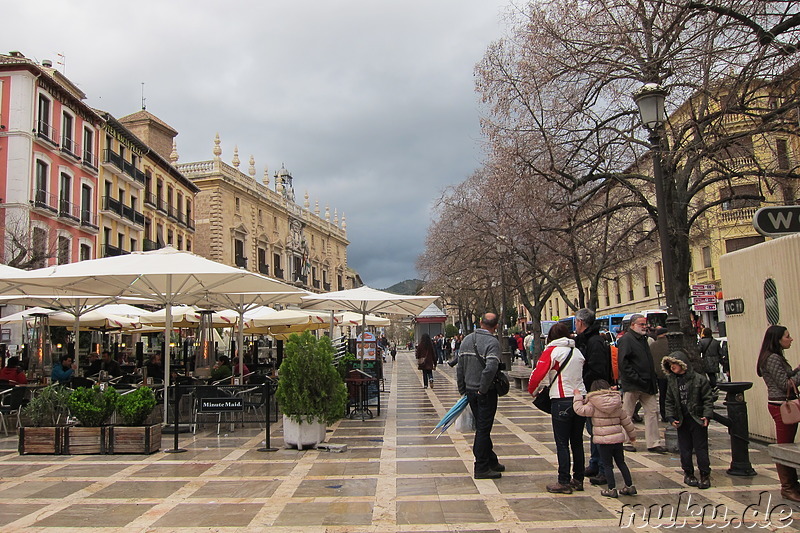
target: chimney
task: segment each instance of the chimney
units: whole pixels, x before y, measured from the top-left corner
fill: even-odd
[[[20,52],[15,50],[14,51],[10,51],[9,54],[11,57],[22,58],[25,56]]]
[[[52,68],[52,61],[48,59],[44,59],[46,60],[42,60],[42,66],[46,68]]]

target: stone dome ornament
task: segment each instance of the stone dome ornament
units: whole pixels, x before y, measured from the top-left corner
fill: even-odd
[[[222,150],[220,146],[220,142],[221,144],[219,133],[216,133],[214,144],[213,153],[215,161],[216,160],[220,160],[221,154],[222,154]]]
[[[264,169],[263,184],[268,187],[270,182],[269,172],[268,170],[268,166],[265,165]]]
[[[240,164],[240,160],[238,154],[238,146],[237,144],[234,148],[234,155],[232,160],[232,164],[238,171],[238,168]]]
[[[330,210],[329,205],[326,205],[325,212],[325,220],[328,222],[330,222]]]
[[[346,218],[344,213],[343,211],[342,217],[342,221],[341,228],[344,230],[346,230],[347,226],[346,222]]]
[[[252,155],[251,154],[249,161],[249,165],[248,174],[249,174],[251,178],[255,179],[256,172],[254,156]]]
[[[315,200],[315,207],[314,211],[315,215],[319,217],[320,213],[319,202],[318,200]]]
[[[305,191],[304,198],[304,208],[307,210],[309,210],[310,206],[309,197],[308,191]]]
[[[339,222],[338,213],[336,207],[334,210],[334,217],[333,221],[334,225],[338,226]]]

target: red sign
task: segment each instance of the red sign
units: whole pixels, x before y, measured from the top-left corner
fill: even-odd
[[[717,304],[715,303],[707,303],[703,304],[699,304],[693,305],[693,311],[716,311],[717,309]]]
[[[714,297],[695,297],[691,300],[694,305],[701,304],[709,304],[711,303],[716,304],[718,300]]]
[[[702,290],[711,291],[716,291],[716,286],[713,284],[694,284],[689,287],[694,291],[697,290],[704,291]]]
[[[714,291],[696,290],[692,290],[691,292],[691,296],[694,297],[714,297],[716,301],[716,292]]]

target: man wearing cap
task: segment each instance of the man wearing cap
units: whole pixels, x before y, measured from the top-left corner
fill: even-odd
[[[659,396],[659,405],[661,421],[666,422],[666,414],[665,405],[666,397],[667,379],[662,366],[662,359],[670,354],[667,336],[668,329],[663,327],[658,327],[655,332],[656,338],[654,342],[650,344],[650,350],[656,371]]]

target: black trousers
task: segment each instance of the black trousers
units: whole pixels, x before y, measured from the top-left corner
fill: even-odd
[[[497,408],[498,398],[496,391],[490,390],[485,394],[480,394],[468,390],[467,395],[470,407],[474,415],[476,431],[473,445],[474,469],[474,473],[485,473],[497,465],[499,461],[493,449],[493,444],[491,438],[491,432]]]
[[[615,444],[599,444],[597,445],[602,463],[604,473],[607,480],[609,489],[614,489],[616,486],[613,468],[615,462],[622,476],[626,487],[633,484],[630,471],[625,461],[624,456],[623,443]]]
[[[703,426],[695,421],[691,416],[684,416],[682,423],[677,429],[681,463],[681,466],[685,474],[694,475],[694,469],[692,456],[693,452],[697,457],[697,463],[698,469],[701,475],[710,474],[710,463],[708,449],[708,428]]]

